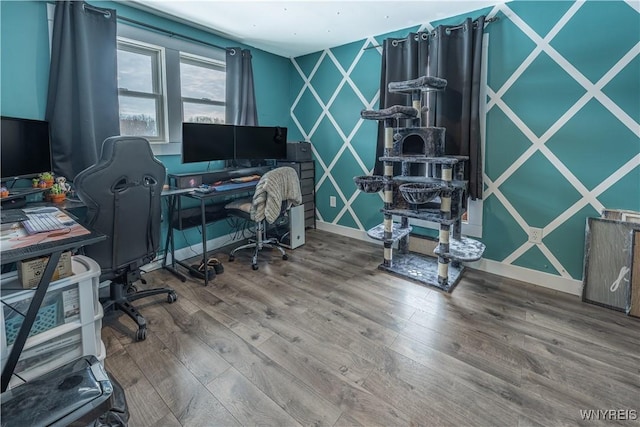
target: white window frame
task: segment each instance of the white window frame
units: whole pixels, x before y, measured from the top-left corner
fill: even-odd
[[[197,55],[181,52],[180,55],[180,63],[186,63],[195,66],[213,69],[220,71],[226,72],[226,63],[221,61]],[[184,102],[216,106],[226,106],[226,99],[218,100],[206,98],[194,98],[181,96],[181,105],[183,109],[182,117],[184,122]]]
[[[117,37],[117,49],[135,53],[145,54],[150,53],[156,58],[152,64],[152,93],[142,92],[131,90],[127,88],[118,88],[118,92],[119,96],[124,96],[143,99],[155,99],[158,136],[154,136],[140,135],[149,140],[150,143],[164,143],[168,142],[167,136],[168,122],[166,111],[167,107],[166,84],[165,49],[161,46],[154,45],[136,40],[129,39],[124,37]]]

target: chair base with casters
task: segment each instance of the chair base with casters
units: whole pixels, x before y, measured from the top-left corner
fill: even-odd
[[[258,254],[264,247],[277,249],[282,256],[282,260],[287,260],[288,256],[276,238],[267,238],[267,223],[274,223],[293,205],[298,205],[302,201],[298,176],[295,170],[290,167],[280,167],[266,172],[260,179],[256,187],[253,197],[244,199],[236,199],[225,206],[227,213],[255,223],[255,240],[232,250],[229,256],[229,261],[233,261],[236,253],[240,250],[252,248],[254,252],[252,259],[252,270],[258,270]]]
[[[248,243],[233,249],[229,255],[229,261],[234,262],[236,252],[246,249],[254,249],[252,260],[252,270],[258,270],[258,255],[261,250],[266,247],[266,248],[277,249],[280,253],[283,260],[287,260],[288,256],[283,248],[279,244],[278,240],[275,238],[267,238],[265,221],[260,221],[256,223],[256,239]]]
[[[138,291],[134,283],[139,279],[143,284],[147,284],[140,276],[139,271],[135,272],[129,272],[113,279],[110,284],[110,292],[109,297],[105,299],[100,299],[105,313],[117,310],[122,312],[129,316],[137,324],[136,341],[141,341],[146,339],[146,319],[131,302],[144,298],[157,295],[167,294],[167,303],[174,303],[177,299],[177,294],[172,288],[157,288]]]

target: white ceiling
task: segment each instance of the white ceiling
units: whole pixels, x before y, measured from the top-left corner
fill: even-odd
[[[295,57],[393,31],[431,22],[439,19],[453,16],[503,2],[499,0],[439,0],[404,1],[372,0],[349,1],[331,0],[316,1],[308,0],[286,1],[211,0],[205,1],[181,0],[134,0],[126,4],[182,21],[187,21],[226,38],[285,57]]]

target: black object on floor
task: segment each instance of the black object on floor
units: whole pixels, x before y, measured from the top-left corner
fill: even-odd
[[[221,262],[216,258],[213,258],[213,257],[208,259],[207,264],[210,268],[212,267],[215,271],[216,275],[218,275],[224,273],[224,268]]]
[[[197,265],[195,264],[190,266],[189,273],[192,276],[204,280],[205,277],[204,268],[202,265]],[[207,280],[211,280],[216,277],[216,272],[214,268],[212,267],[208,267],[206,268],[207,274]]]

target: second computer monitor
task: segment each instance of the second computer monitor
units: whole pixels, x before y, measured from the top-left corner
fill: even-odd
[[[244,126],[235,126],[235,159],[250,159],[254,160],[259,159],[286,159],[287,153],[287,127]]]

